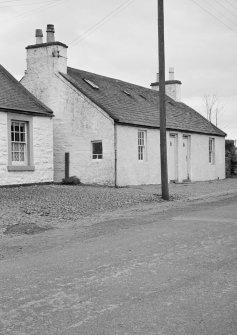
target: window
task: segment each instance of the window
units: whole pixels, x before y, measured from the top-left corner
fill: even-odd
[[[131,95],[128,91],[124,90],[121,91],[127,95],[127,96],[131,96]]]
[[[214,164],[215,156],[215,139],[213,138],[209,138],[209,163]]]
[[[95,89],[99,89],[99,86],[98,86],[90,80],[88,79],[84,79],[86,78],[82,79],[90,86]]]
[[[95,141],[93,142],[92,143],[92,159],[101,159],[103,158],[103,154],[102,141]]]
[[[27,163],[27,122],[11,121],[11,159],[13,164],[16,165],[26,165]]]
[[[8,171],[34,171],[33,160],[33,134],[32,123],[33,119],[31,116],[12,114],[14,113],[8,113]]]
[[[138,160],[140,161],[144,161],[145,159],[145,152],[146,148],[145,144],[146,138],[146,131],[140,130],[138,132]]]

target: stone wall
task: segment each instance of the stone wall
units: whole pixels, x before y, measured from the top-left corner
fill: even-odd
[[[38,183],[53,182],[53,176],[53,122],[51,118],[47,117],[34,116],[32,119],[32,152],[32,164],[35,170],[29,171],[8,171],[9,161],[9,155],[12,155],[9,151],[9,143],[10,137],[8,133],[8,115],[4,112],[0,112],[0,145],[1,149],[0,154],[0,185],[8,185],[23,184]],[[24,118],[24,114],[14,114],[14,118],[15,120]]]

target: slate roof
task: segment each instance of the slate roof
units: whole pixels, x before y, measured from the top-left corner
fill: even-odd
[[[76,88],[111,116],[117,123],[128,124],[139,126],[144,126],[156,128],[160,128],[160,122],[158,110],[159,104],[159,92],[154,90],[129,83],[119,80],[80,70],[68,67],[67,74],[60,73],[65,78]],[[193,109],[183,103],[177,102],[166,95],[167,129],[221,136],[226,136],[224,132],[215,126]],[[99,88],[93,87],[84,80],[88,80],[95,84]]]
[[[20,113],[27,114],[47,116],[52,116],[53,112],[33,95],[20,83],[0,64],[0,110]]]

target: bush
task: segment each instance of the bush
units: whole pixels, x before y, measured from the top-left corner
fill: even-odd
[[[62,181],[62,184],[67,185],[77,185],[81,184],[80,180],[79,178],[75,176],[71,176],[71,177],[64,178]]]

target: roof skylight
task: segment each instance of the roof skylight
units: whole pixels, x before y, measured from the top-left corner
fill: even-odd
[[[131,95],[128,91],[124,90],[122,90],[122,92],[129,96],[131,96]]]
[[[90,86],[95,89],[99,89],[99,86],[98,86],[90,80],[88,79],[84,79],[86,78],[82,79]]]

